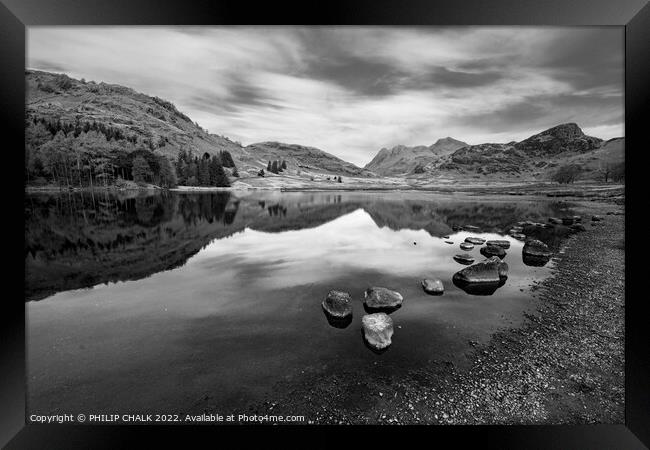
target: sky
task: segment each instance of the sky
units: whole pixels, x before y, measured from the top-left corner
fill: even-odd
[[[437,139],[450,136],[470,144],[517,141],[561,123],[576,122],[587,134],[605,139],[624,135],[624,32],[622,27],[291,27],[285,26],[263,27],[126,27],[79,26],[75,27],[29,27],[27,33],[27,68],[62,73],[77,78],[123,85],[173,102],[178,109],[211,133],[227,136],[245,145],[269,140],[316,147],[360,166],[367,164],[381,148],[399,145],[432,145]]]

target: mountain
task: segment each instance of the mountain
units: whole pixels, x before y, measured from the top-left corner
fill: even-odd
[[[432,146],[417,146],[411,147],[400,145],[394,147],[390,149],[382,148],[378,153],[364,168],[380,175],[387,176],[409,174],[428,164],[437,160],[441,157],[449,154],[462,147],[467,146],[467,143],[448,137],[437,140]]]
[[[243,149],[248,157],[267,168],[268,161],[283,160],[287,162],[289,168],[293,168],[297,171],[308,172],[321,172],[352,176],[366,176],[373,175],[368,171],[358,167],[324,151],[316,148],[292,144],[287,144],[276,142],[262,142],[249,145]]]
[[[531,179],[548,179],[558,166],[569,164],[580,164],[583,171],[582,179],[597,179],[603,165],[619,164],[624,161],[624,138],[617,138],[606,142],[601,139],[585,135],[576,123],[567,123],[548,129],[519,142],[499,143],[488,143],[465,146],[426,165],[423,171],[428,176],[442,176],[452,178],[472,178],[511,179],[515,178]]]
[[[40,71],[26,70],[27,91],[26,114],[26,145],[28,164],[31,171],[35,159],[46,166],[47,155],[42,152],[52,152],[51,146],[43,147],[61,130],[69,141],[57,146],[68,148],[69,153],[75,153],[70,147],[81,149],[89,147],[105,149],[104,155],[116,151],[130,153],[143,149],[175,160],[180,150],[184,149],[198,156],[215,155],[222,151],[227,151],[231,154],[241,176],[255,176],[260,169],[266,169],[268,161],[285,160],[293,174],[300,172],[304,178],[318,172],[330,175],[373,175],[367,171],[316,148],[275,142],[263,142],[245,147],[227,137],[207,132],[170,102],[157,97],[146,95],[120,85],[74,79],[65,75]]]

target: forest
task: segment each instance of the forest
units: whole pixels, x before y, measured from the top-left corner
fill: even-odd
[[[229,168],[233,177],[239,177],[233,158],[229,152],[223,150],[217,155],[195,155],[191,150],[179,149],[178,157],[174,162],[155,149],[166,146],[166,140],[161,137],[155,143],[150,139],[125,134],[121,129],[94,122],[63,123],[59,121],[35,117],[27,120],[25,138],[25,178],[27,185],[38,186],[55,185],[61,187],[94,187],[123,186],[127,180],[141,185],[151,184],[165,188],[172,188],[179,185],[228,187],[231,183],[224,167]]]

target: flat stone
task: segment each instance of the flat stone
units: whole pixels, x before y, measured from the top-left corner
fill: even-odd
[[[466,242],[462,242],[461,244],[460,242],[460,248],[467,251],[471,250],[474,248],[474,244]]]
[[[401,307],[403,300],[403,296],[398,292],[382,287],[370,287],[365,292],[365,297],[364,302],[366,307],[370,310],[379,310],[389,312],[398,308]]]
[[[467,237],[466,239],[465,237],[465,242],[470,243],[476,245],[481,245],[485,243],[485,239],[477,237]]]
[[[442,295],[444,292],[444,287],[442,281],[438,279],[424,279],[421,283],[423,289],[427,294],[434,295]]]
[[[510,246],[510,241],[506,240],[488,240],[486,243],[488,246],[491,245],[503,248],[504,249],[508,249]]]

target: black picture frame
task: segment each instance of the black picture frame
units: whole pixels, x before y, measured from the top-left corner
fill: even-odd
[[[495,1],[467,0],[454,2],[369,0],[287,3],[222,0],[207,1],[149,0],[55,0],[0,0],[0,108],[3,142],[7,143],[3,157],[5,168],[23,165],[25,97],[25,27],[36,25],[184,25],[277,24],[326,25],[480,25],[625,26],[625,122],[627,184],[626,189],[626,240],[640,235],[640,221],[634,219],[636,204],[640,210],[644,192],[635,188],[641,178],[636,175],[643,152],[648,152],[644,129],[650,97],[650,6],[646,0],[625,0],[614,2],[603,0],[507,0]],[[625,425],[430,427],[389,427],[400,438],[408,431],[426,435],[428,442],[454,441],[454,446],[470,443],[490,448],[647,448],[650,444],[650,373],[649,352],[650,334],[645,317],[645,298],[633,294],[633,283],[640,284],[642,266],[633,263],[633,247],[626,248],[626,268]],[[155,435],[166,443],[206,437],[206,433],[220,433],[218,444],[223,442],[224,427],[127,427],[25,424],[25,311],[23,293],[24,268],[21,262],[9,264],[16,273],[8,276],[16,291],[4,299],[1,328],[2,338],[0,402],[0,444],[9,448],[117,448],[131,445],[132,439]],[[10,193],[6,205],[8,241],[15,241],[6,261],[25,260],[19,240],[11,237],[21,233],[17,217],[23,217],[23,189],[22,170],[13,169],[5,180]],[[335,445],[346,438],[349,427],[298,427],[316,434]],[[243,426],[228,430],[242,438],[248,435]],[[258,427],[255,431],[271,436],[276,427]],[[383,434],[389,430],[372,427],[372,432]],[[282,431],[296,431],[295,427],[282,427]]]

